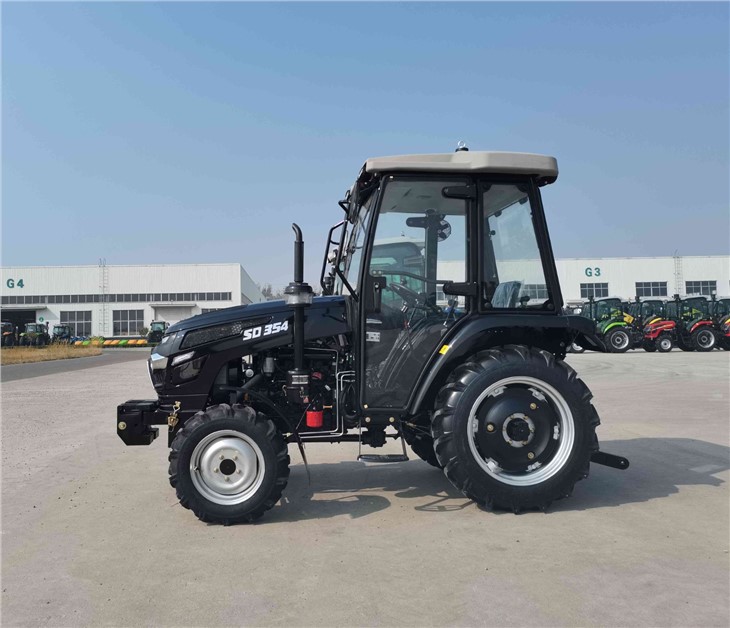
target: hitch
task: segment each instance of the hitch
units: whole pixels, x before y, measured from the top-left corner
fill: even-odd
[[[621,470],[625,470],[629,467],[630,463],[627,458],[600,451],[595,451],[591,456],[591,462]]]

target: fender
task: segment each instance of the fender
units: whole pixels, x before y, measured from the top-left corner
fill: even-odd
[[[712,326],[712,322],[708,320],[703,320],[694,324],[690,327],[689,332],[690,334],[694,332],[698,327],[703,326],[709,325]]]
[[[603,332],[605,334],[610,330],[615,327],[619,326],[623,327],[628,326],[626,322],[622,320],[623,321],[617,321],[613,322],[606,326],[606,327]]]
[[[605,345],[595,332],[595,326],[592,320],[578,315],[504,314],[494,314],[467,319],[448,333],[425,364],[416,382],[407,407],[408,414],[414,415],[426,408],[450,373],[469,356],[479,351],[508,344],[522,344],[541,348],[564,358],[566,348],[574,341],[587,349],[606,353]]]

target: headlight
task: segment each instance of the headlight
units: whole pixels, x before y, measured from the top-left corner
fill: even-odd
[[[195,378],[201,371],[207,356],[201,356],[197,358],[191,359],[187,356],[195,355],[193,351],[188,354],[183,354],[177,358],[187,358],[187,361],[182,361],[178,362],[176,367],[173,359],[172,378],[172,384],[180,384]]]

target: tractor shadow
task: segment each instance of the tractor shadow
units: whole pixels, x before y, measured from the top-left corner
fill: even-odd
[[[460,510],[469,506],[473,503],[453,487],[441,471],[419,460],[388,464],[367,464],[355,461],[344,461],[336,463],[309,464],[311,485],[303,465],[292,466],[289,484],[279,505],[267,514],[266,521],[295,521],[348,515],[354,520],[383,510],[391,506],[391,499],[419,499],[419,504],[414,509],[423,512],[444,512]]]
[[[717,474],[730,469],[730,447],[694,439],[678,438],[640,438],[635,439],[601,442],[601,450],[629,458],[630,466],[626,471],[620,471],[591,463],[590,478],[577,484],[573,497],[555,502],[549,512],[556,512],[621,506],[626,504],[647,502],[651,500],[670,497],[678,493],[681,487],[703,486],[718,487],[725,483]]]
[[[328,518],[344,515],[354,519],[367,516],[389,508],[394,500],[417,499],[416,511],[424,513],[451,512],[477,506],[452,486],[442,472],[417,459],[401,463],[376,465],[350,461],[310,464],[311,485],[303,465],[293,465],[289,484],[279,505],[267,514],[266,522]],[[672,438],[639,438],[626,440],[601,442],[602,450],[627,457],[631,464],[628,470],[622,471],[592,464],[590,478],[578,483],[572,498],[553,503],[547,514],[612,507],[670,497],[680,492],[680,487],[703,486],[718,487],[726,482],[716,475],[730,469],[730,448],[696,439]],[[495,509],[492,514],[512,514]]]

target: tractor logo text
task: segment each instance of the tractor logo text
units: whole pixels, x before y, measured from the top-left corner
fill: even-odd
[[[278,323],[268,324],[264,326],[260,326],[249,329],[243,330],[243,342],[253,340],[263,336],[266,336],[280,333],[288,330],[288,321]]]

